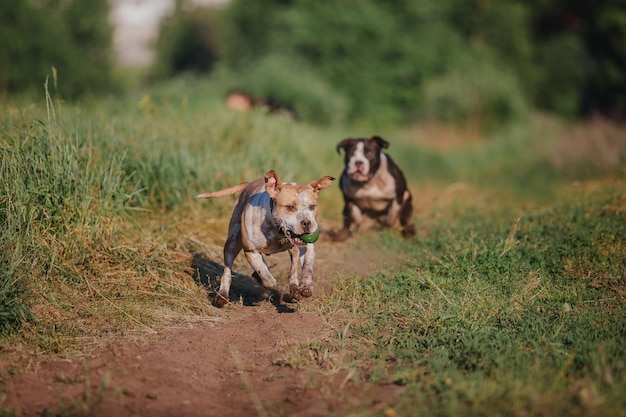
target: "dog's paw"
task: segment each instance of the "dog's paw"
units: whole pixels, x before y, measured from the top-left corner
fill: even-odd
[[[402,232],[401,232],[403,237],[408,238],[413,237],[416,233],[416,229],[414,225],[413,224],[409,224],[409,225],[403,227]]]
[[[300,298],[300,290],[297,284],[291,284],[289,290],[289,294],[292,299],[299,300]]]
[[[308,286],[301,285],[291,284],[289,294],[293,299],[298,300],[299,300],[304,297],[305,298],[312,297],[313,293],[312,287]]]
[[[213,299],[213,305],[219,308],[221,308],[229,301],[228,298],[225,297],[219,293],[217,293]]]
[[[313,291],[311,287],[305,286],[300,286],[299,289],[299,294],[303,297],[310,297],[313,295]]]

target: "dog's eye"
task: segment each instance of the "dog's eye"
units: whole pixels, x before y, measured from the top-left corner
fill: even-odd
[[[285,205],[285,209],[289,212],[295,212],[296,210],[296,209],[295,205]]]
[[[309,209],[310,211],[314,211],[317,207],[316,205],[309,205]]]

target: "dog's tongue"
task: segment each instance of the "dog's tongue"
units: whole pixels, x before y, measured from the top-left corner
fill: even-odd
[[[285,231],[285,235],[290,239],[291,243],[297,246],[305,246],[307,242],[303,240],[302,236],[305,236],[303,235],[298,235],[290,231]]]

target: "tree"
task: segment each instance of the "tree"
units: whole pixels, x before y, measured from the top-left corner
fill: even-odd
[[[58,74],[60,94],[69,99],[87,93],[96,93],[106,91],[113,85],[111,55],[112,48],[111,29],[108,23],[108,0],[73,0],[62,2],[32,2],[24,1],[0,3],[0,37],[4,40],[0,44],[0,86],[5,93],[12,93],[40,89],[46,78],[51,75],[53,66]]]
[[[626,0],[528,0],[532,13],[534,43],[537,49],[537,65],[541,72],[536,89],[537,93],[536,102],[540,107],[561,112],[564,105],[571,116],[571,106],[575,115],[599,112],[619,118],[626,118]]]
[[[189,7],[185,2],[177,0],[175,12],[162,22],[156,46],[156,59],[152,69],[152,78],[163,78],[170,77],[183,72],[201,73],[210,73],[218,59],[218,16],[217,11],[203,7]]]

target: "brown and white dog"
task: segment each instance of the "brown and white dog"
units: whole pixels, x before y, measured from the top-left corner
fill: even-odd
[[[243,248],[247,259],[263,286],[269,289],[276,289],[277,282],[270,272],[263,256],[289,250],[291,261],[289,280],[290,294],[293,298],[308,297],[312,296],[313,284],[313,266],[315,258],[315,251],[313,243],[307,243],[301,239],[302,235],[316,232],[318,228],[316,217],[318,212],[317,203],[318,192],[331,184],[334,179],[328,175],[304,185],[289,183],[283,183],[275,171],[269,170],[262,178],[217,191],[198,195],[197,198],[216,198],[240,192],[233,209],[224,250],[224,260],[225,268],[221,279],[220,288],[214,299],[214,304],[221,308],[229,299],[229,294],[232,278],[231,273],[234,260]],[[298,282],[298,263],[302,268],[302,283]]]
[[[408,189],[406,180],[401,170],[383,150],[389,147],[389,142],[378,136],[374,136],[369,139],[357,138],[349,138],[342,141],[336,146],[339,154],[343,148],[345,155],[345,168],[340,179],[340,187],[343,194],[345,205],[343,211],[344,226],[342,230],[334,236],[338,240],[343,240],[358,229],[367,218],[375,219],[384,226],[391,227],[399,220],[402,227],[402,236],[409,237],[415,235],[415,226],[410,223],[413,210],[411,193]]]

